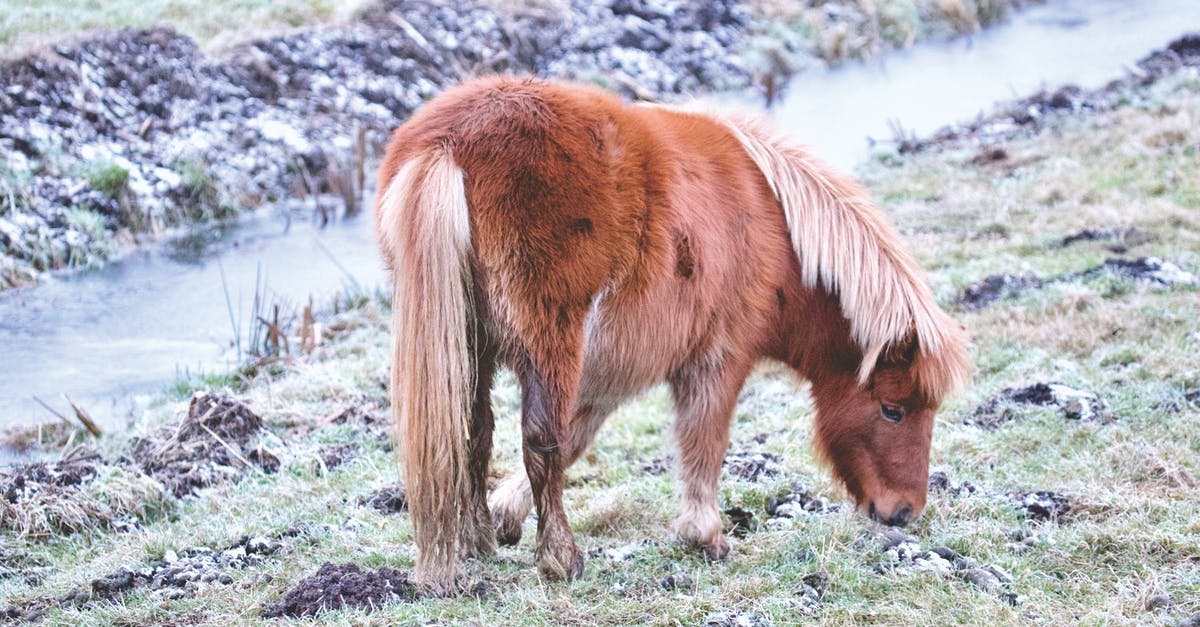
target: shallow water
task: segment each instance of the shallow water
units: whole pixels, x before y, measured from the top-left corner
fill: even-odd
[[[260,267],[272,301],[304,302],[312,295],[324,300],[353,282],[370,291],[384,279],[367,217],[344,221],[322,229],[301,218],[289,221],[274,213],[223,230],[198,247],[168,245],[139,250],[101,270],[52,279],[37,288],[0,294],[0,426],[53,419],[32,398],[38,396],[65,414],[70,410],[60,395],[65,392],[107,426],[118,425],[142,397],[165,388],[181,371],[219,373],[237,361],[233,328],[225,297],[226,285],[244,335]],[[809,72],[797,78],[771,115],[780,127],[811,145],[834,162],[848,169],[869,154],[868,138],[891,139],[889,119],[920,136],[988,110],[994,102],[1063,83],[1094,87],[1120,75],[1127,66],[1180,34],[1200,28],[1200,0],[1051,0],[1050,4],[1029,9],[1004,24],[963,40],[926,43],[871,64],[853,64],[834,70]]]
[[[0,294],[0,345],[5,348],[0,373],[0,425],[43,421],[54,417],[32,399],[35,395],[68,416],[72,412],[61,394],[66,393],[102,423],[111,426],[127,415],[139,395],[160,391],[181,372],[220,373],[238,361],[230,308],[246,341],[257,281],[265,285],[266,301],[304,305],[311,294],[327,301],[339,291],[359,286],[370,291],[385,277],[366,215],[319,228],[309,220],[273,213],[169,243],[139,250],[99,270],[55,278],[35,288]],[[232,307],[226,306],[226,286]]]
[[[849,169],[869,155],[871,140],[893,140],[892,122],[921,138],[948,124],[969,119],[989,111],[995,102],[1026,96],[1042,88],[1070,84],[1097,88],[1118,77],[1141,58],[1184,33],[1200,30],[1200,0],[1053,0],[1014,15],[1005,23],[966,38],[918,45],[911,49],[888,54],[877,62],[850,65],[830,71],[810,72],[796,78],[770,115],[775,124],[841,167]]]

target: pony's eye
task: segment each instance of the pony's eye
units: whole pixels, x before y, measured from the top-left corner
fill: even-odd
[[[904,415],[904,411],[901,407],[885,404],[881,405],[881,413],[883,418],[891,422],[900,422]]]

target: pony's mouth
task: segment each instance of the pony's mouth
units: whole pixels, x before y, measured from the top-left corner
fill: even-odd
[[[867,513],[868,517],[873,520],[889,526],[903,527],[914,520],[917,516],[913,514],[913,509],[908,505],[902,505],[886,515],[878,509],[873,501],[868,504]]]

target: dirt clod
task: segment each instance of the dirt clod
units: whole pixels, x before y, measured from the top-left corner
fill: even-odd
[[[795,484],[786,492],[766,499],[765,507],[767,518],[767,524],[774,527],[784,524],[786,520],[797,518],[805,514],[823,514],[839,510],[840,506],[811,494],[805,487]]]
[[[668,590],[680,589],[689,590],[694,587],[694,581],[685,571],[677,571],[664,578],[659,582],[661,588]]]
[[[743,536],[757,528],[757,523],[753,512],[739,506],[735,506],[728,509],[724,510],[725,515],[730,519],[730,526],[726,529],[727,533],[739,537]]]
[[[1071,511],[1070,500],[1065,496],[1055,492],[1047,491],[1031,491],[1013,494],[1018,508],[1023,510],[1032,520],[1041,521],[1060,522],[1066,519]]]
[[[365,497],[359,499],[358,504],[369,506],[385,514],[394,514],[407,511],[407,495],[403,486],[395,485],[382,488]]]
[[[372,610],[391,602],[411,602],[417,595],[405,572],[387,567],[374,571],[365,572],[358,565],[351,563],[336,565],[326,561],[315,574],[302,580],[279,602],[268,607],[264,613],[264,617],[313,617],[324,611],[346,607]]]
[[[1000,299],[1013,296],[1027,290],[1042,287],[1044,280],[1028,275],[997,274],[988,276],[963,288],[956,300],[957,304],[971,310],[981,309]]]
[[[781,458],[777,454],[766,452],[745,452],[737,453],[729,452],[724,459],[724,468],[730,475],[747,481],[756,482],[761,478],[775,476],[780,472],[778,464]]]

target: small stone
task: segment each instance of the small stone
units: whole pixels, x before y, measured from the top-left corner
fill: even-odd
[[[179,559],[177,553],[173,550],[168,549],[164,553],[163,558],[163,562],[167,564],[172,564],[176,563]]]

